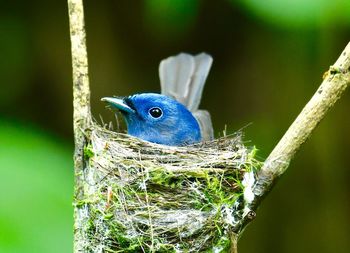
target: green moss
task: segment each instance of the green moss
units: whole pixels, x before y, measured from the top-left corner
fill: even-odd
[[[130,146],[129,140],[121,139],[114,143],[108,137],[109,148],[98,152],[92,150],[92,145],[87,145],[84,149],[85,159],[89,160],[89,168],[85,172],[84,178],[90,181],[85,184],[84,195],[75,201],[76,208],[80,209],[86,220],[86,226],[80,231],[86,242],[86,252],[96,252],[98,248],[106,252],[228,252],[231,244],[229,237],[235,219],[241,215],[241,210],[236,208],[242,201],[242,196],[244,189],[242,182],[244,173],[257,170],[260,165],[255,159],[256,149],[246,150],[240,142],[229,142],[226,146],[218,142],[214,150],[211,146],[209,150],[201,148],[170,150],[154,147],[149,147],[133,142]],[[104,145],[104,139],[98,139],[98,145]],[[223,156],[217,148],[219,144],[224,151]],[[127,154],[119,150],[129,150]],[[117,145],[124,145],[112,150]],[[215,151],[220,158],[215,157]]]
[[[75,206],[79,208],[83,207],[87,204],[90,204],[94,201],[91,199],[79,199],[74,202]]]
[[[231,247],[231,242],[229,238],[225,236],[221,236],[223,237],[220,237],[212,248],[205,252],[210,253],[229,252],[229,251]]]
[[[87,160],[92,157],[94,156],[94,154],[93,149],[91,144],[86,145],[88,146],[84,146],[84,158]]]

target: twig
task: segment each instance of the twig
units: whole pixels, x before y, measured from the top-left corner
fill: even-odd
[[[91,125],[90,100],[90,94],[88,74],[88,65],[86,45],[86,36],[84,26],[84,17],[82,0],[68,0],[68,6],[70,26],[71,49],[72,55],[73,85],[73,118],[74,124],[75,146],[75,155],[74,159],[75,163],[75,169],[79,170],[83,169],[83,156],[84,136],[85,130]]]
[[[312,132],[324,117],[329,110],[342,95],[345,90],[350,84],[350,42],[344,50],[336,62],[324,75],[324,80],[316,92],[311,99],[306,105],[263,164],[263,166],[259,172],[253,190],[255,197],[251,203],[247,203],[247,207],[254,212],[261,201],[267,194],[273,186],[278,178],[286,171],[293,157],[300,148],[303,143],[309,138]],[[240,231],[241,232],[251,219],[246,215],[242,221]]]
[[[81,144],[81,139],[83,135],[82,131],[89,126],[91,121],[90,104],[90,94],[88,74],[88,63],[86,45],[86,37],[84,25],[84,16],[82,0],[68,0],[68,6],[70,26],[71,49],[72,55],[73,83],[73,109],[74,131],[76,144]]]
[[[230,253],[238,253],[237,245],[238,239],[238,238],[237,234],[233,233],[231,235],[231,244]]]
[[[75,179],[75,198],[77,199],[83,195],[83,185],[82,172],[84,168],[84,150],[86,129],[91,125],[90,98],[90,94],[88,74],[88,65],[86,45],[86,37],[84,25],[84,16],[82,0],[68,0],[68,5],[70,28],[71,49],[72,55],[73,85],[73,116],[74,126],[75,148],[74,157]],[[75,225],[74,252],[81,252],[82,247],[81,243],[83,241],[79,238],[80,234],[78,232],[82,222],[80,220],[80,213],[76,207],[74,213]]]

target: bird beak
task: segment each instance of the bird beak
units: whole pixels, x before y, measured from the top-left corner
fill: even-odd
[[[133,113],[135,112],[132,108],[127,105],[123,99],[120,99],[112,97],[105,97],[100,100],[108,103],[113,107],[118,109],[122,111],[122,112]]]

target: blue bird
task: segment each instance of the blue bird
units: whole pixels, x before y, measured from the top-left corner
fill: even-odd
[[[101,100],[107,102],[113,107],[120,110],[126,122],[128,134],[150,142],[172,146],[183,146],[213,139],[213,130],[210,115],[208,111],[198,109],[200,102],[204,85],[212,63],[212,57],[204,53],[194,56],[182,53],[176,56],[172,56],[160,62],[159,71],[161,86],[161,94],[151,93],[147,93],[137,94],[123,98],[107,97],[102,98]]]

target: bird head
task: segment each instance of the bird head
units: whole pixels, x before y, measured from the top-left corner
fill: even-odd
[[[173,146],[182,146],[195,143],[201,141],[201,136],[199,124],[193,115],[185,106],[173,99],[167,96],[153,93],[142,93],[123,98],[105,97],[100,100],[107,102],[113,107],[120,110],[126,121],[129,134],[144,140],[156,143]]]

